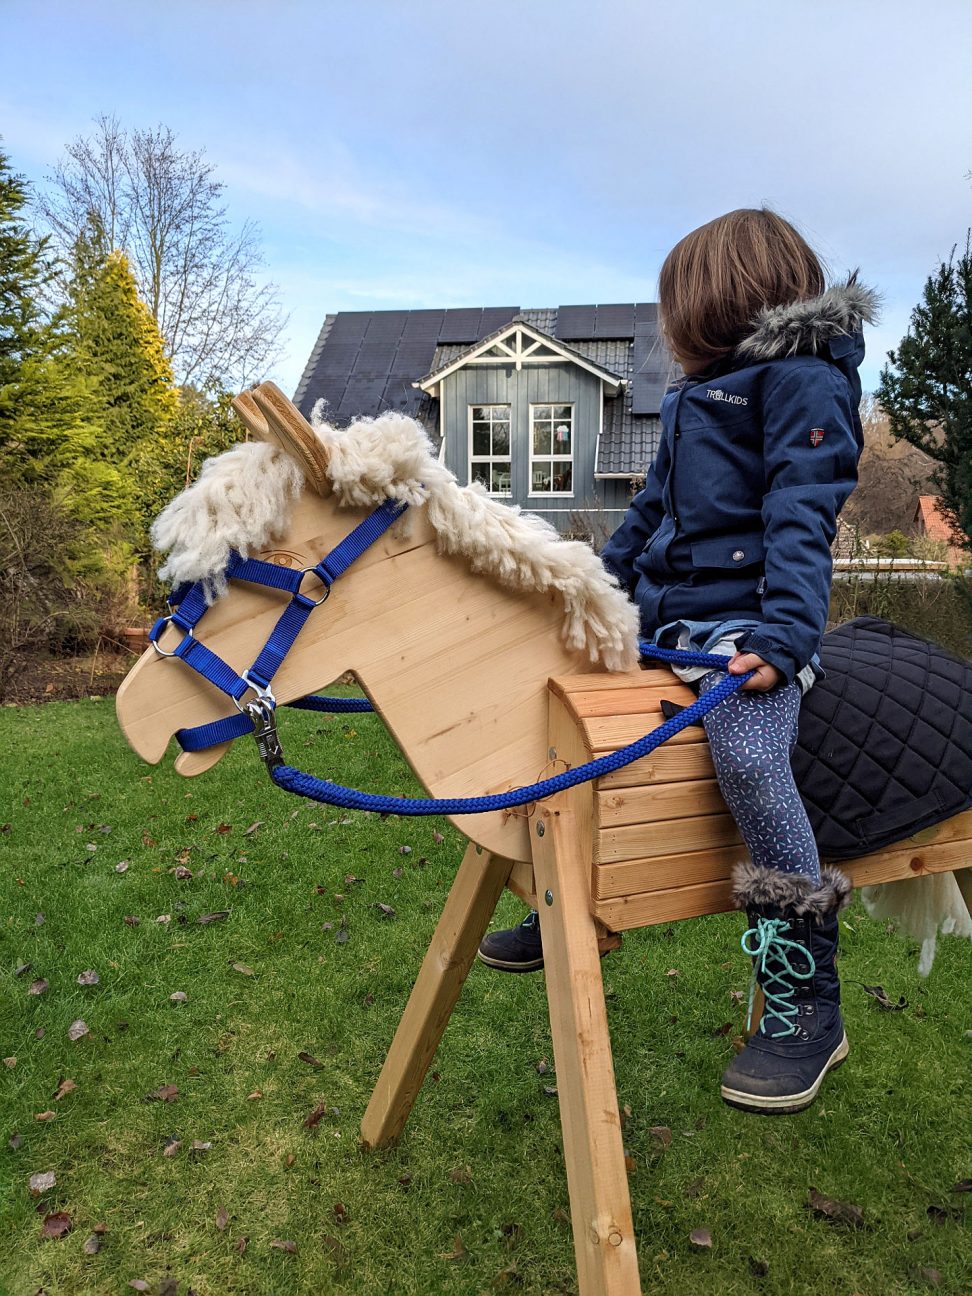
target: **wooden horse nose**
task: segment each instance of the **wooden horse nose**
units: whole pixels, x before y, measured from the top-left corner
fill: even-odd
[[[307,485],[320,496],[330,495],[330,484],[327,472],[327,452],[309,423],[284,393],[273,383],[268,381],[236,396],[232,403],[235,413],[254,438],[279,446],[299,463],[305,474]]]

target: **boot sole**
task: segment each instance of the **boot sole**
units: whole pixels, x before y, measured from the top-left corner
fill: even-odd
[[[487,956],[477,950],[477,958],[484,964],[493,969],[511,973],[524,973],[536,971],[542,969],[544,965],[543,957],[527,962],[512,962]]]
[[[799,1093],[779,1096],[766,1096],[750,1094],[721,1085],[721,1096],[727,1104],[738,1109],[764,1114],[794,1114],[808,1108],[815,1099],[825,1077],[831,1071],[840,1066],[849,1054],[849,1043],[845,1032],[840,1043],[830,1057],[814,1084],[808,1089]]]

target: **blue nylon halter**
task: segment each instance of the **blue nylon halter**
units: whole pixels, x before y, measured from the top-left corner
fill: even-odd
[[[195,637],[195,628],[209,606],[204,582],[179,586],[167,599],[172,611],[155,622],[148,636],[159,655],[178,658],[234,700],[239,714],[176,732],[176,738],[185,751],[201,750],[255,732],[261,754],[276,785],[305,797],[341,807],[414,816],[441,814],[460,815],[507,809],[533,802],[614,771],[648,754],[677,733],[700,720],[746,682],[753,674],[727,675],[698,700],[637,741],[610,754],[531,785],[491,796],[460,798],[396,798],[365,793],[316,778],[284,764],[277,737],[271,681],[313,610],[326,601],[333,583],[402,515],[408,505],[386,500],[315,566],[299,570],[232,554],[224,576],[291,593],[291,598],[251,667],[239,674]],[[729,658],[705,653],[666,649],[644,642],[639,645],[643,656],[662,661],[726,671]],[[285,704],[298,709],[335,712],[366,712],[374,709],[366,699],[310,696]],[[315,599],[300,592],[304,577],[312,572],[324,585],[324,595]],[[158,642],[169,624],[183,631],[183,638],[173,650],[164,650]],[[244,707],[239,700],[252,689],[256,700]]]

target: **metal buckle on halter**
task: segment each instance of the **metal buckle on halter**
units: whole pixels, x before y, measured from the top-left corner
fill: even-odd
[[[242,671],[240,677],[255,694],[257,702],[269,704],[271,711],[276,707],[276,700],[268,683],[256,680],[251,677],[251,669]],[[244,714],[248,714],[251,703],[244,705],[234,696],[233,701],[239,711]]]
[[[259,696],[239,709],[252,721],[254,736],[260,756],[269,771],[285,763],[276,725],[273,699],[266,693]]]
[[[324,587],[324,592],[322,596],[316,600],[311,599],[308,595],[302,594],[298,586],[297,594],[301,598],[306,600],[315,608],[324,603],[329,597],[331,590],[331,583],[325,580],[321,573],[318,569],[320,564],[301,569],[301,585],[305,576],[309,574],[314,574]]]
[[[160,647],[158,640],[165,631],[165,627],[175,620],[177,614],[173,613],[159,618],[153,626],[149,636],[151,644],[157,655],[163,658],[169,658],[177,656],[186,639],[194,639],[193,627],[178,627],[183,630],[183,638],[174,650],[168,651]]]

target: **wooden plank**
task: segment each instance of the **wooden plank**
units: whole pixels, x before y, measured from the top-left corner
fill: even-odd
[[[638,785],[653,785],[697,779],[715,779],[715,770],[707,744],[694,744],[671,747],[665,744],[648,755],[611,774],[603,776],[597,781],[598,790],[607,790]]]
[[[725,813],[726,807],[717,780],[698,780],[603,790],[603,779],[599,783],[595,798],[597,823],[601,829],[636,823],[648,823],[692,816]]]
[[[728,879],[734,866],[749,858],[748,853],[741,845],[692,851],[649,858],[639,858],[595,865],[593,872],[592,895],[598,901],[636,895],[653,891],[662,891]]]
[[[550,898],[539,905],[546,978],[579,1287],[582,1296],[634,1296],[641,1291],[597,939],[597,928],[590,911],[590,836],[583,823],[592,799],[577,787],[540,806],[533,826],[534,864],[539,894]],[[563,754],[577,741],[577,728],[556,697],[551,698],[550,744]]]
[[[741,849],[742,840],[734,818],[725,810],[721,815],[707,815],[669,820],[657,823],[635,824],[601,830],[595,837],[595,861],[599,866],[618,861],[642,859],[733,846]]]
[[[693,876],[706,867],[704,860],[708,858],[710,880],[641,891],[595,901],[594,912],[610,929],[617,931],[725,911],[731,908],[731,869],[739,852],[717,852],[697,852],[694,861],[690,856],[672,857],[669,864],[681,858],[684,879]],[[880,852],[856,860],[839,862],[836,866],[849,877],[856,887],[900,880],[930,873],[943,872],[972,867],[972,841],[961,840]],[[641,876],[647,887],[655,887],[664,876],[658,866],[662,861],[644,861]],[[636,885],[638,878],[633,867],[630,879]]]
[[[659,728],[666,722],[659,705],[654,711],[631,715],[615,715],[600,717],[592,717],[583,721],[584,730],[587,741],[595,755],[613,751],[630,744]],[[692,725],[675,734],[664,745],[708,745],[704,730],[700,727]]]
[[[575,675],[559,675],[549,679],[549,686],[553,693],[569,703],[574,693],[583,693],[598,690],[613,691],[624,690],[632,686],[650,686],[656,683],[663,685],[670,683],[672,687],[679,687],[680,682],[668,668],[643,670],[636,668],[628,672],[602,673],[579,673]]]
[[[573,692],[569,695],[569,703],[574,713],[582,723],[593,717],[640,714],[646,712],[658,713],[661,699],[667,699],[685,707],[698,700],[689,688],[670,680],[663,683],[633,684],[623,690],[592,690]]]
[[[365,1147],[384,1146],[398,1139],[413,1105],[510,872],[511,862],[477,850],[469,843],[360,1126]]]

